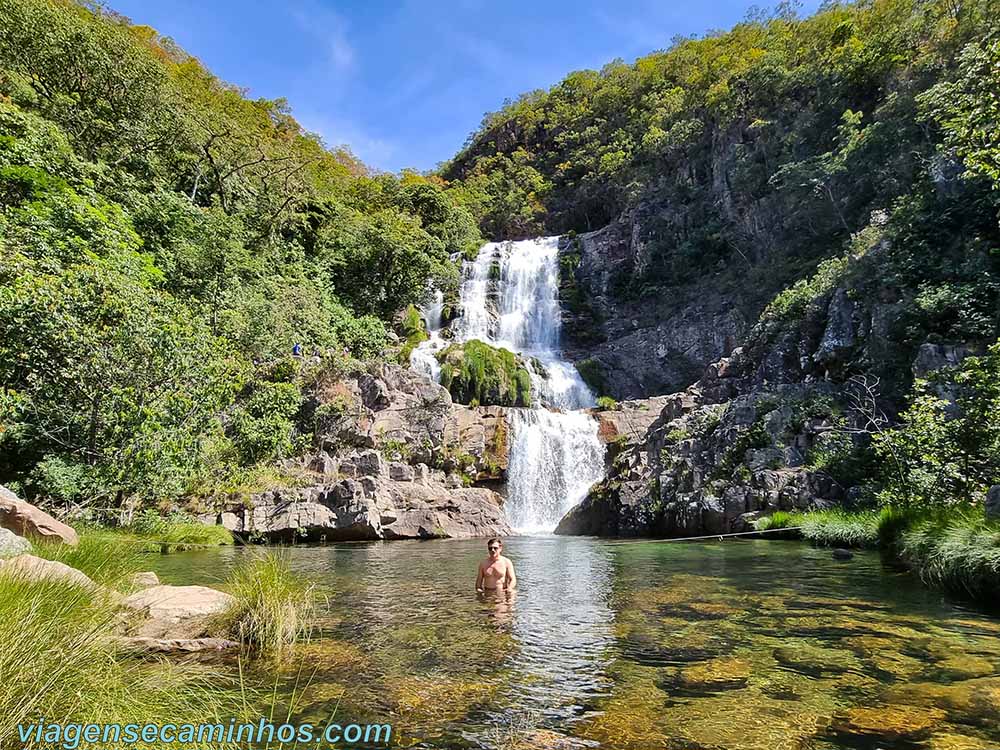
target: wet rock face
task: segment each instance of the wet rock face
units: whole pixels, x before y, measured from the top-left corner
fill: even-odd
[[[831,425],[824,419],[810,416],[813,402],[834,390],[827,383],[781,385],[770,391],[752,390],[748,395],[739,395],[747,376],[741,349],[731,357],[714,364],[696,385],[677,395],[624,404],[623,414],[614,418],[611,411],[598,414],[603,434],[616,434],[609,442],[613,456],[607,478],[592,489],[588,497],[562,519],[555,533],[615,536],[691,536],[752,530],[752,520],[778,510],[799,510],[828,507],[844,499],[844,490],[825,475],[805,469],[805,456]]]
[[[565,241],[561,248],[563,273],[561,301],[564,312],[563,341],[567,356],[574,361],[591,360],[604,379],[604,393],[618,399],[638,399],[680,390],[696,380],[707,365],[729,354],[749,328],[749,320],[740,308],[740,301],[720,292],[705,281],[678,290],[676,295],[663,295],[635,300],[622,298],[619,289],[632,275],[641,273],[649,262],[640,215]]]

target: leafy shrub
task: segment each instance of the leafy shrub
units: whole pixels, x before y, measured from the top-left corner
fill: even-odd
[[[602,410],[617,410],[618,404],[616,400],[608,396],[601,396],[596,399],[597,407]]]

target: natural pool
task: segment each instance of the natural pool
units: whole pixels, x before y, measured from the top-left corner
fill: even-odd
[[[619,543],[581,538],[527,537],[507,539],[504,552],[515,562],[521,586],[514,597],[486,598],[474,594],[475,566],[485,553],[485,540],[351,544],[288,549],[292,568],[317,583],[330,600],[318,633],[282,666],[263,667],[285,697],[297,683],[296,717],[322,723],[335,709],[338,720],[391,722],[398,748],[708,748],[778,750],[785,748],[929,748],[955,750],[1000,748],[1000,621],[925,588],[910,575],[884,566],[877,553],[862,553],[846,563],[833,560],[830,553],[795,542],[749,541],[704,544],[639,542]],[[254,551],[233,548],[162,556],[155,565],[165,583],[217,585],[237,558]]]

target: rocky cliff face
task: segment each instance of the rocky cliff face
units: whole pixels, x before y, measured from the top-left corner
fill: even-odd
[[[755,518],[779,510],[810,509],[852,503],[861,488],[852,484],[849,471],[836,471],[831,456],[868,438],[865,429],[869,407],[890,418],[898,404],[899,382],[923,376],[940,367],[953,366],[978,348],[966,342],[926,342],[893,347],[886,336],[895,324],[899,305],[889,292],[865,296],[848,281],[816,295],[800,313],[787,319],[763,319],[751,332],[743,345],[709,366],[695,384],[671,396],[622,403],[616,411],[601,414],[602,434],[609,434],[610,469],[606,480],[594,487],[586,500],[564,517],[555,533],[624,536],[684,536],[748,530]],[[636,423],[628,415],[652,413],[657,417]],[[617,430],[618,422],[632,427]]]
[[[224,503],[202,519],[209,523],[220,523],[240,535],[277,540],[355,540],[506,535],[512,532],[503,513],[503,497],[494,490],[502,487],[507,464],[507,424],[503,407],[469,407],[453,403],[447,390],[420,374],[396,365],[382,365],[376,370],[343,376],[318,384],[302,422],[311,424],[317,451],[285,465],[299,477],[299,486],[254,494],[248,499]]]
[[[633,399],[680,390],[695,380],[707,365],[730,353],[749,328],[745,300],[738,290],[722,290],[708,278],[672,288],[669,294],[659,293],[635,299],[620,292],[632,278],[643,274],[649,258],[642,224],[649,218],[635,212],[598,231],[564,239],[561,246],[562,280],[561,296],[564,310],[564,344],[568,358],[583,364],[594,388],[617,399]]]

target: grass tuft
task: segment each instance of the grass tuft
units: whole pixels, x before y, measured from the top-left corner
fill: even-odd
[[[969,510],[953,510],[926,516],[914,521],[900,533],[898,547],[900,557],[914,569],[926,583],[966,593],[974,597],[995,601],[1000,589],[1000,524],[988,521],[979,513]]]
[[[802,514],[783,511],[777,511],[770,515],[761,517],[754,522],[754,526],[757,531],[771,531],[781,529],[785,529],[799,526],[802,519]]]
[[[297,641],[309,635],[316,608],[316,600],[312,585],[293,574],[284,558],[272,551],[263,555],[254,555],[234,569],[225,586],[237,601],[223,617],[220,626],[251,650],[279,653]]]
[[[111,596],[61,580],[34,581],[0,572],[0,670],[0,747],[17,747],[32,750],[50,747],[52,743],[18,740],[17,725],[35,723],[40,717],[63,723],[136,723],[221,722],[243,714],[243,704],[235,681],[199,665],[137,660],[118,653],[115,640],[117,613]],[[91,572],[116,570],[116,562],[99,558],[112,549],[103,543],[82,542],[74,561],[88,563]],[[124,750],[124,743],[100,742],[102,747]]]
[[[878,515],[872,512],[849,512],[841,510],[824,510],[804,514],[800,520],[802,537],[819,546],[831,547],[876,548],[879,542],[878,529]]]
[[[122,534],[107,531],[84,529],[80,531],[80,541],[77,547],[61,544],[48,544],[36,545],[33,554],[39,557],[60,562],[81,571],[97,583],[111,588],[122,589],[126,588],[130,577],[144,568],[143,563],[144,552],[138,545],[122,544]]]

